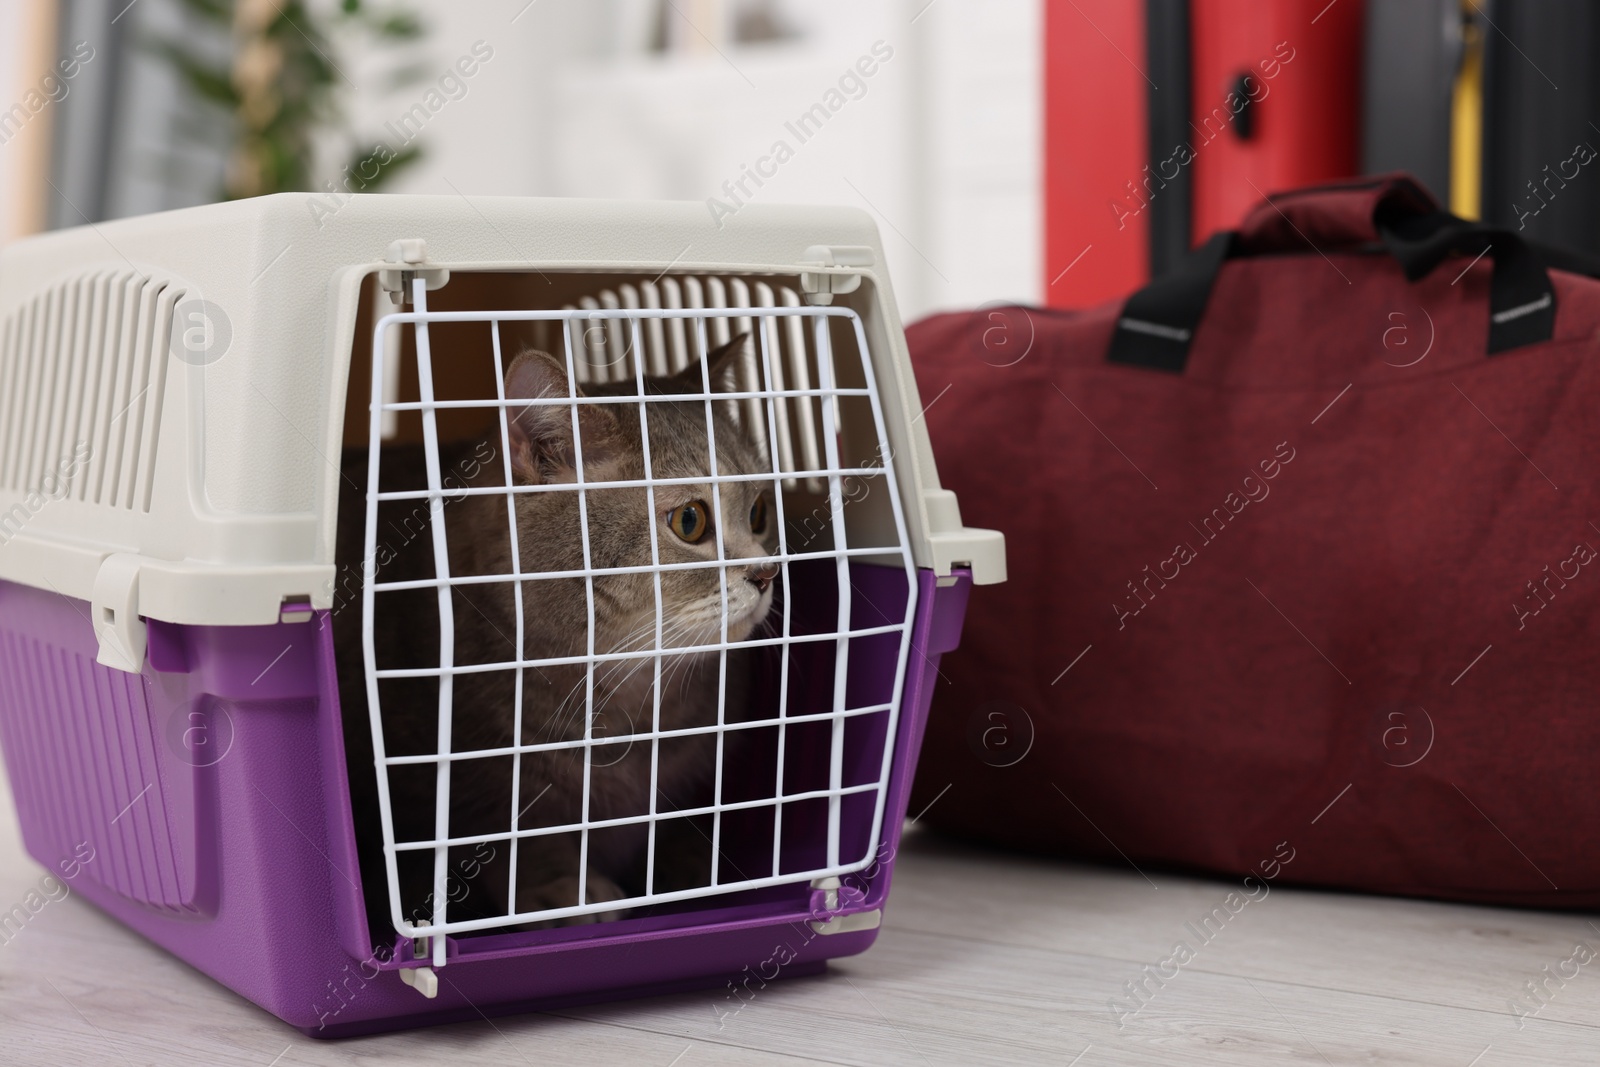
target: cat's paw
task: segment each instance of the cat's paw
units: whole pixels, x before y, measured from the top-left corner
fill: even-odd
[[[519,887],[517,909],[521,913],[569,908],[577,905],[579,900],[579,878],[575,875],[567,875],[530,887]],[[625,917],[626,911],[592,912],[555,919],[521,924],[517,929],[536,930],[613,921]],[[584,886],[586,903],[603,903],[626,898],[627,894],[609,878],[591,869]]]

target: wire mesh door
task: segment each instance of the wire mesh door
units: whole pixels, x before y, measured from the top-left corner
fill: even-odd
[[[618,917],[639,909],[844,875],[868,866],[878,848],[916,605],[917,580],[864,324],[853,309],[772,302],[736,312],[755,326],[747,348],[721,363],[712,334],[730,314],[703,308],[573,307],[557,310],[428,312],[424,281],[414,281],[411,312],[387,315],[374,327],[362,632],[391,918],[400,935],[429,939],[433,966],[445,965],[445,935]],[[385,487],[383,427],[389,412],[421,416],[420,484]],[[438,426],[442,414],[478,411],[490,426],[471,477],[453,477]],[[384,507],[413,508],[422,569],[396,576],[381,540]],[[823,547],[794,546],[785,495],[815,485],[831,536]],[[441,400],[434,382],[455,360],[492,360],[494,396]],[[386,396],[386,361],[399,352],[385,332],[410,329],[414,338],[417,400]],[[504,324],[548,323],[559,353],[512,353],[503,347]],[[845,510],[866,487],[881,486],[892,519],[863,534]],[[859,590],[860,567],[903,573],[904,592],[886,608]],[[479,343],[437,356],[429,329],[473,323]],[[707,840],[709,862],[687,877],[678,860],[685,826]],[[403,594],[429,606],[415,627],[398,626],[389,600]],[[464,905],[461,852],[478,855],[485,885]],[[425,872],[426,901],[403,893],[403,871]],[[621,352],[597,375],[593,358],[621,334]],[[606,716],[625,689],[634,708],[616,724]],[[575,515],[575,535],[562,558],[552,547]],[[426,699],[396,697],[402,685],[425,686]],[[674,354],[659,347],[674,334],[691,341]]]

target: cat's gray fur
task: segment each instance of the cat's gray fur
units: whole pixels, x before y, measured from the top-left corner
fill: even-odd
[[[720,485],[720,523],[697,545],[674,535],[666,518],[679,504],[713,500],[710,484],[655,485],[653,516],[645,487],[586,490],[589,562],[595,568],[650,564],[652,520],[661,564],[715,559],[719,540],[731,565],[661,573],[663,649],[720,642],[725,573],[728,641],[744,641],[762,625],[771,607],[775,519],[758,535],[748,525],[753,504],[774,487],[765,480]],[[656,701],[655,657],[597,664],[591,708],[584,664],[529,668],[523,673],[522,744],[579,739],[650,732]],[[574,832],[520,839],[516,901],[507,900],[509,847],[497,841],[492,855],[451,915],[524,913],[578,904],[579,838]],[[512,406],[508,408],[509,443],[494,431],[494,461],[475,464],[471,483],[503,487],[506,449],[515,485],[576,483],[572,405]],[[740,718],[749,682],[747,659],[735,650],[722,671],[717,653],[661,656],[660,729],[669,730],[715,725],[722,686],[725,722]],[[522,583],[523,659],[583,656],[589,651],[589,599],[583,578],[529,579]],[[586,564],[578,492],[559,490],[515,494],[521,573],[582,570]],[[517,609],[512,582],[457,587],[453,599],[456,665],[516,660]],[[519,828],[575,823],[584,816],[585,750],[578,747],[521,757]],[[599,654],[656,648],[656,593],[652,574],[593,577],[594,651]],[[457,673],[453,686],[452,751],[506,747],[514,742],[515,673]],[[447,506],[451,575],[513,573],[505,494],[465,497]],[[639,403],[579,405],[584,481],[642,479],[645,474]],[[650,812],[652,744],[647,740],[595,747],[588,762],[587,815],[590,822]],[[374,622],[380,667],[431,666],[438,663],[437,593],[427,588],[421,594],[380,594]],[[648,403],[650,460],[654,478],[706,477],[709,472],[705,400]],[[511,826],[510,756],[452,764],[451,835],[503,833]],[[646,827],[638,825],[590,833],[585,897],[588,904],[621,899],[643,890]],[[717,736],[707,733],[662,743],[656,768],[656,811],[690,807],[712,780]],[[437,752],[437,699],[416,688],[406,697],[382,697],[388,754]],[[434,766],[390,777],[391,799],[398,839],[432,839]],[[358,609],[335,615],[348,738],[358,751],[364,698]],[[657,838],[655,891],[706,884],[708,851],[682,838],[685,820],[674,821],[677,831]],[[505,374],[508,400],[569,395],[564,367],[544,352],[519,355]],[[712,403],[718,474],[750,474],[771,471],[722,401]],[[378,557],[381,582],[433,576],[430,535]],[[718,392],[730,389],[732,364],[747,342],[743,336],[709,355],[705,371]],[[702,367],[697,362],[672,379],[646,379],[647,394],[703,393]],[[431,884],[431,852],[423,851],[405,881],[407,901],[423,900]],[[581,396],[633,396],[637,386],[629,382],[581,389]],[[341,518],[341,544],[360,523],[352,506]],[[385,451],[385,468],[404,465]]]

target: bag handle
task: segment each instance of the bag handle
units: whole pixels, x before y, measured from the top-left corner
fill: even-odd
[[[1181,374],[1218,273],[1226,259],[1261,254],[1304,251],[1309,242],[1318,250],[1366,250],[1377,242],[1399,263],[1410,281],[1425,277],[1452,253],[1493,257],[1487,353],[1491,355],[1552,339],[1556,303],[1547,264],[1591,274],[1595,266],[1529,243],[1514,232],[1462,219],[1444,212],[1427,192],[1410,177],[1397,175],[1374,180],[1304,189],[1270,197],[1248,215],[1238,231],[1217,232],[1167,274],[1131,295],[1124,305],[1108,349],[1108,361]]]

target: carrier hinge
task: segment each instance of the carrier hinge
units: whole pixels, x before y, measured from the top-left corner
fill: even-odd
[[[445,268],[427,266],[427,251],[425,239],[411,238],[392,241],[385,255],[385,262],[399,264],[396,268],[380,270],[378,274],[379,285],[390,294],[392,301],[399,306],[406,303],[411,292],[411,282],[418,277],[424,278],[428,292],[439,289],[449,282],[450,272]]]
[[[876,261],[873,250],[866,246],[817,246],[809,246],[802,254],[801,261],[803,265],[830,269],[801,272],[801,286],[805,301],[813,305],[831,305],[833,295],[851,293],[860,287],[861,275],[855,271],[837,269],[872,267]]]
[[[437,997],[438,989],[438,981],[437,974],[431,966],[424,966],[412,968],[403,968],[398,972],[403,983],[414,988],[426,998],[433,999]]]
[[[881,908],[847,914],[833,915],[824,920],[812,920],[809,924],[816,934],[827,935],[877,929],[881,925],[882,917]],[[859,899],[859,894],[841,893],[842,883],[838,877],[826,877],[813,880],[813,913],[838,911],[846,901],[845,896],[852,895]]]
[[[432,966],[401,968],[399,975],[403,983],[415,989],[427,999],[436,999],[438,990],[438,975]],[[415,938],[411,943],[413,959],[425,959],[429,956],[432,944],[430,938]]]

